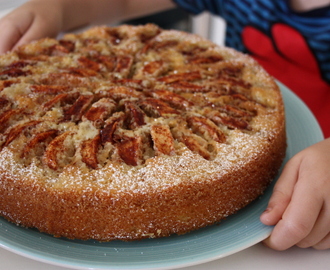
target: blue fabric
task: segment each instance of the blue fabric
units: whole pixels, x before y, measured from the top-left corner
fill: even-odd
[[[272,24],[277,23],[283,23],[293,27],[301,33],[308,43],[316,58],[320,66],[323,78],[329,83],[330,81],[330,6],[325,7],[306,12],[296,12],[291,9],[287,0],[195,0],[172,0],[186,10],[194,14],[200,13],[204,11],[208,11],[225,19],[227,23],[226,36],[226,45],[241,51],[248,52],[241,41],[241,35],[243,28],[247,25],[253,26],[266,34],[270,29]]]

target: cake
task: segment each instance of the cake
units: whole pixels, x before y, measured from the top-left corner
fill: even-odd
[[[60,39],[45,38],[25,45],[0,57],[0,215],[11,222],[59,237],[105,241],[166,237],[173,234],[183,234],[218,222],[235,213],[259,197],[278,173],[286,151],[285,119],[283,101],[277,83],[251,57],[229,48],[219,46],[196,35],[175,30],[164,30],[152,24],[138,26],[122,25],[114,27],[104,26],[93,27],[81,33],[67,34]]]

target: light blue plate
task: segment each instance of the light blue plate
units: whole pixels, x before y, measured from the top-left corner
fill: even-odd
[[[0,246],[11,251],[36,260],[69,268],[82,269],[173,269],[199,264],[227,256],[247,248],[263,240],[270,234],[272,227],[265,226],[259,220],[260,215],[266,207],[272,190],[271,186],[262,197],[241,211],[217,225],[212,226],[184,235],[158,239],[151,239],[134,242],[124,242],[116,241],[108,243],[101,243],[93,241],[74,241],[50,236],[31,229],[22,228],[12,224],[0,218]],[[285,101],[287,122],[288,146],[286,161],[296,153],[306,147],[323,139],[322,132],[314,117],[306,106],[290,91],[283,85],[279,83]]]

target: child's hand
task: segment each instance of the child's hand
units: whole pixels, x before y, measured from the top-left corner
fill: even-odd
[[[0,21],[0,54],[16,48],[18,46],[43,37],[54,37],[61,31],[62,25],[62,17],[61,6],[54,1],[51,1],[52,5],[47,1],[30,1],[19,7],[4,17]]]
[[[122,20],[134,18],[144,15],[161,11],[175,7],[175,4],[170,0],[138,0],[140,1],[132,0],[60,0],[30,0],[10,13],[0,20],[0,54],[18,47],[19,46],[44,37],[55,37],[62,31],[66,31],[95,23],[100,24],[117,22]]]
[[[277,250],[283,250],[295,245],[303,248],[312,247],[316,249],[326,249],[330,248],[330,138],[307,148],[294,156],[286,165],[281,176],[275,186],[266,211],[261,216],[261,221],[267,225],[275,225],[274,229],[269,238],[264,241],[266,245]]]

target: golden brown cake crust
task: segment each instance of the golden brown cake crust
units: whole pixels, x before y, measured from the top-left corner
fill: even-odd
[[[215,223],[236,212],[261,195],[278,171],[285,154],[286,144],[284,109],[281,94],[274,80],[251,58],[231,49],[218,46],[197,36],[177,31],[166,31],[149,24],[144,26],[95,27],[80,34],[67,34],[62,40],[45,39],[26,45],[0,58],[0,214],[12,222],[58,236],[106,241],[115,239],[132,240],[167,236],[176,233],[181,234]]]

